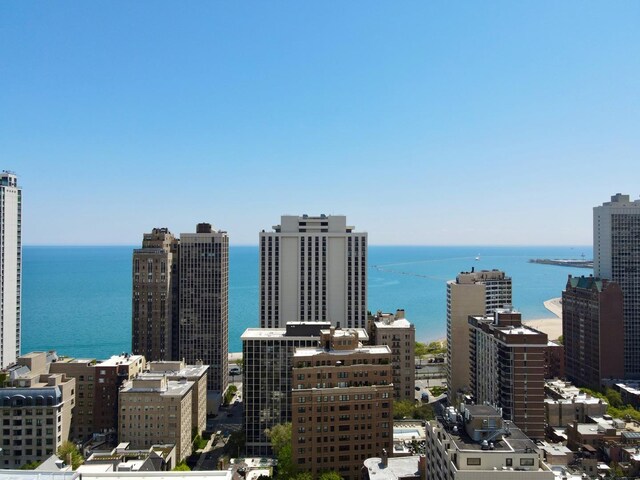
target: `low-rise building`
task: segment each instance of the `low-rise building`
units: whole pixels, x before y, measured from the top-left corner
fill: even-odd
[[[148,448],[156,444],[176,444],[177,462],[181,461],[191,454],[192,406],[192,397],[194,382],[183,379],[178,381],[168,380],[165,375],[141,375],[124,384],[119,394],[120,410],[118,429],[119,442],[129,442],[133,448]]]
[[[545,392],[547,396],[544,401],[545,411],[545,422],[550,427],[565,427],[575,422],[582,423],[586,422],[588,417],[596,417],[605,415],[607,410],[608,404],[606,400],[589,395],[583,392],[569,382],[559,380],[545,381]]]
[[[174,444],[162,445],[154,445],[145,449],[131,449],[130,444],[125,442],[120,444],[115,448],[110,451],[93,453],[78,470],[80,473],[95,470],[91,467],[98,465],[104,466],[103,471],[123,472],[150,471],[169,471],[176,466],[176,448]]]
[[[192,428],[199,434],[206,430],[207,400],[207,371],[210,367],[199,362],[195,365],[188,365],[183,361],[159,361],[147,363],[148,374],[163,375],[169,380],[178,381],[184,378],[193,382],[192,402]]]
[[[52,373],[63,373],[68,376],[75,379],[77,388],[76,403],[73,413],[70,438],[82,442],[91,438],[93,434],[102,434],[106,433],[115,438],[118,421],[118,391],[123,382],[131,379],[145,368],[145,358],[140,355],[132,355],[124,353],[102,361],[90,358],[85,359],[77,358],[61,358],[51,364],[50,369]]]
[[[381,457],[373,457],[365,460],[362,475],[363,480],[426,480],[426,460],[424,455],[415,455],[396,458],[384,455]]]
[[[567,436],[567,446],[572,450],[577,451],[583,449],[594,454],[603,451],[605,445],[631,443],[635,443],[639,440],[637,433],[640,433],[640,425],[636,422],[629,422],[606,415],[601,417],[589,417],[589,423],[581,423],[575,422],[567,426],[566,432]],[[630,443],[628,439],[632,439]]]
[[[542,453],[535,443],[514,424],[507,420],[503,420],[501,412],[488,405],[463,405],[460,412],[449,406],[436,420],[427,422],[427,433],[426,472],[427,478],[435,480],[491,480],[500,479],[529,480],[540,479],[552,480],[556,477],[549,467],[542,459]]]
[[[391,381],[391,352],[388,346],[362,346],[356,330],[342,330],[332,327],[321,331],[320,345],[315,348],[297,348],[293,357],[292,388],[292,455],[294,464],[300,469],[309,471],[315,476],[324,470],[334,470],[347,480],[359,480],[364,460],[371,457],[380,457],[384,451],[391,452],[393,423],[392,416],[393,388]]]
[[[387,345],[391,349],[392,355],[391,361],[394,390],[394,399],[399,400],[414,400],[415,394],[415,326],[406,319],[404,310],[397,310],[395,314],[378,312],[369,323],[369,331],[370,341],[375,345]]]
[[[1,439],[2,456],[0,458],[2,468],[17,468],[32,461],[41,461],[55,453],[62,443],[69,439],[72,412],[75,402],[75,380],[63,374],[49,373],[49,366],[56,358],[55,354],[50,352],[33,352],[19,357],[16,363],[6,370],[7,378],[6,387],[0,389],[0,417],[2,422]]]

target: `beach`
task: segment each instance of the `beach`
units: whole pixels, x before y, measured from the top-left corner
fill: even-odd
[[[528,326],[544,332],[548,335],[549,340],[555,340],[562,335],[562,309],[561,298],[553,298],[544,302],[545,308],[551,312],[555,316],[550,318],[537,319],[523,322]]]

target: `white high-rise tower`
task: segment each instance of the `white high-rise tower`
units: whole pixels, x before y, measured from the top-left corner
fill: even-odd
[[[594,207],[594,276],[618,282],[622,289],[624,302],[624,351],[625,377],[640,378],[640,200],[631,201],[629,195],[617,194],[611,197],[611,202],[606,202],[599,206]]]
[[[273,227],[274,232],[260,232],[260,327],[265,328],[284,328],[287,322],[327,321],[345,328],[365,328],[367,316],[367,233],[354,232],[354,227],[347,225],[345,216],[336,215],[304,216],[281,216],[281,224]]]
[[[0,305],[0,368],[3,368],[15,362],[20,353],[21,327],[21,268],[22,264],[21,233],[21,190],[18,186],[16,175],[10,172],[4,171],[0,174],[0,294],[2,301]]]

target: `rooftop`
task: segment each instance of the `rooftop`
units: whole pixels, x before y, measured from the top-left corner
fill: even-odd
[[[318,355],[323,355],[344,356],[362,354],[368,354],[372,355],[377,354],[389,354],[392,352],[386,344],[381,346],[360,346],[353,350],[329,350],[319,347],[307,347],[297,348],[294,354],[294,358],[307,357],[312,357]]]
[[[143,362],[144,357],[140,355],[124,354],[119,355],[115,355],[106,360],[100,361],[97,365],[106,367],[122,365],[130,365],[139,361]]]
[[[395,480],[413,476],[419,476],[419,466],[420,456],[407,456],[403,457],[392,457],[387,460],[387,467],[383,466],[381,457],[377,457],[369,458],[364,461],[364,467],[368,469],[369,474],[369,478],[374,478],[377,480]]]

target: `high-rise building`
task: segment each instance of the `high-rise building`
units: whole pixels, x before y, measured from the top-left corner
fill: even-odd
[[[228,292],[229,270],[229,246],[227,232],[214,230],[210,224],[202,223],[197,225],[196,233],[182,233],[180,237],[179,288],[179,301],[178,358],[189,364],[203,363],[209,366],[207,382],[208,390],[224,392],[228,387]]]
[[[545,352],[548,341],[547,334],[522,325],[521,314],[512,310],[496,309],[492,316],[469,316],[468,321],[470,328],[470,350],[469,363],[471,391],[477,404],[486,403],[501,407],[504,418],[515,422],[530,437],[536,439],[544,439],[544,392]]]
[[[617,194],[611,197],[611,202],[606,202],[599,206],[594,207],[593,241],[594,251],[594,276],[615,281],[622,289],[624,301],[624,354],[625,376],[631,378],[640,378],[640,200],[631,201],[629,195]]]
[[[174,331],[178,324],[177,294],[178,290],[178,264],[179,242],[166,228],[154,228],[151,233],[144,234],[142,248],[133,250],[132,342],[132,353],[142,355],[150,361],[170,360],[177,357],[177,335]]]
[[[315,479],[322,470],[334,470],[347,480],[359,480],[364,460],[370,457],[382,457],[385,452],[392,452],[393,420],[392,416],[393,388],[391,381],[391,351],[388,346],[363,346],[359,341],[359,333],[353,329],[343,330],[332,328],[321,331],[320,346],[313,348],[297,348],[293,357],[292,390],[292,455],[294,464],[300,469],[310,471]]]
[[[404,310],[397,310],[395,314],[378,312],[371,319],[369,324],[371,341],[375,345],[387,345],[391,349],[392,355],[391,361],[392,365],[392,378],[394,389],[394,399],[399,400],[414,400],[415,396],[415,326],[406,319]]]
[[[281,224],[273,227],[274,232],[260,232],[260,296],[259,303],[261,328],[281,328],[288,322],[329,321],[332,325],[350,328],[366,328],[367,312],[367,234],[354,232],[354,227],[347,225],[345,216],[333,215],[307,216],[292,216],[286,215],[281,217]]]
[[[10,172],[4,171],[0,174],[0,299],[0,368],[4,368],[14,363],[20,354],[21,343],[21,275],[22,261],[21,228],[22,193],[18,185],[16,175]]]
[[[578,386],[599,389],[603,378],[624,378],[624,357],[622,348],[624,335],[623,308],[623,292],[617,283],[593,277],[574,277],[570,275],[565,290],[562,295],[562,314],[566,377]]]
[[[448,393],[450,402],[454,403],[460,394],[468,391],[470,386],[469,357],[469,332],[468,317],[472,315],[491,315],[496,309],[508,307],[512,304],[512,281],[504,272],[496,270],[489,271],[485,270],[476,272],[472,268],[472,272],[462,272],[453,280],[447,282],[447,371]]]
[[[245,439],[247,454],[251,456],[264,456],[272,454],[271,443],[264,432],[276,425],[291,422],[292,360],[295,348],[317,346],[320,336],[320,330],[330,328],[329,322],[318,322],[298,323],[290,322],[283,328],[248,328],[241,337],[243,344],[243,396]]]

